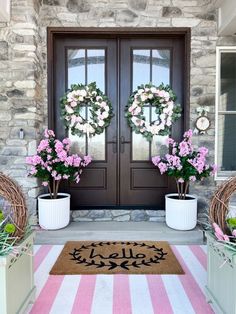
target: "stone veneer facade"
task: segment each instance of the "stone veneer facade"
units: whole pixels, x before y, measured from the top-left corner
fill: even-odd
[[[206,134],[194,138],[195,143],[209,146],[211,158],[213,159],[214,153],[215,73],[215,53],[217,45],[236,45],[235,37],[217,37],[217,13],[214,7],[214,1],[204,0],[94,0],[12,0],[11,21],[7,23],[0,23],[0,170],[12,176],[20,183],[28,197],[28,203],[32,213],[35,213],[37,195],[41,192],[36,179],[27,177],[27,169],[25,163],[25,156],[35,153],[37,143],[47,123],[47,61],[46,30],[47,26],[96,27],[191,27],[191,42],[190,105],[191,119],[190,124],[192,128],[197,115],[196,107],[200,105],[206,105],[210,106],[211,127]],[[164,211],[140,210],[100,210],[94,211],[82,210],[73,212],[73,219],[82,221],[93,220],[141,221],[145,220],[160,221],[164,219]],[[199,216],[203,213],[206,208],[215,186],[214,179],[210,178],[203,182],[191,186],[190,191],[199,195]],[[25,135],[24,139],[19,139],[19,129],[24,128]]]

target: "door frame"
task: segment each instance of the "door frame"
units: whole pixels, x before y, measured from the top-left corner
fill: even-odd
[[[87,27],[89,28],[81,27],[47,27],[47,81],[48,103],[48,127],[54,130],[55,124],[54,105],[53,107],[54,99],[54,66],[53,61],[55,56],[54,47],[55,38],[62,36],[78,35],[82,38],[114,38],[121,37],[126,38],[130,37],[135,38],[140,38],[143,36],[148,36],[154,38],[178,38],[182,37],[184,40],[184,71],[183,75],[184,79],[183,86],[184,92],[183,90],[184,100],[183,104],[184,112],[184,129],[187,130],[190,124],[190,63],[191,41],[191,28],[184,27],[176,28],[169,27],[165,28],[139,28],[117,27],[107,28]]]
[[[184,54],[183,58],[184,62],[183,75],[183,106],[184,110],[183,115],[183,126],[184,130],[188,130],[190,123],[190,64],[191,42],[191,28],[184,27],[178,28],[166,27],[168,28],[131,28],[125,27],[99,28],[91,27],[87,28],[83,27],[47,27],[47,74],[48,108],[48,126],[50,129],[54,129],[56,125],[54,100],[55,84],[55,79],[54,81],[55,74],[54,61],[56,57],[55,50],[55,43],[57,38],[64,37],[76,36],[79,38],[106,38],[110,39],[127,38],[163,38],[167,39],[180,38],[184,41]],[[119,209],[119,206],[109,206],[109,210],[111,208]],[[135,208],[139,208],[141,206],[135,206]],[[122,208],[126,208],[126,206],[122,206]],[[91,209],[96,208],[91,206]],[[106,205],[101,208],[106,208]],[[148,208],[152,209],[150,206]]]

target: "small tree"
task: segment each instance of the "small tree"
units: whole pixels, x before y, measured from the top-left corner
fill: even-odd
[[[50,194],[50,197],[56,199],[58,193],[60,182],[63,180],[75,181],[77,184],[80,180],[80,177],[84,168],[92,161],[90,156],[79,157],[77,154],[69,155],[70,146],[71,142],[67,137],[61,141],[55,138],[55,133],[51,130],[45,130],[44,135],[45,139],[41,140],[37,149],[37,154],[26,158],[26,161],[31,167],[29,175],[33,177],[40,178],[43,186],[47,186]]]
[[[176,142],[171,138],[168,139],[168,144],[170,147],[170,152],[163,157],[159,156],[154,156],[152,159],[153,164],[159,168],[161,174],[165,173],[169,176],[174,178],[176,182],[179,199],[185,199],[186,195],[189,185],[190,181],[201,181],[206,178],[215,173],[216,169],[216,165],[211,165],[207,164],[206,157],[208,153],[208,149],[205,147],[201,147],[195,150],[192,142],[192,137],[193,133],[191,129],[184,133],[183,140],[179,143]]]

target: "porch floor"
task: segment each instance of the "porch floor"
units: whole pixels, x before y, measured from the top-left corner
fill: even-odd
[[[206,247],[202,245],[178,245],[172,246],[173,251],[181,264],[185,273],[184,275],[89,275],[57,276],[49,276],[48,274],[61,251],[63,247],[62,245],[36,245],[34,249],[35,253],[34,268],[35,272],[36,296],[36,302],[27,309],[26,313],[37,314],[119,314],[156,314],[160,313],[165,314],[175,313],[180,314],[195,314],[193,313],[205,314],[214,313],[211,307],[206,301],[205,296],[206,274]]]
[[[198,227],[189,231],[178,231],[167,227],[165,223],[157,222],[72,222],[66,228],[54,231],[48,231],[40,229],[36,232],[36,237],[35,244],[64,244],[68,241],[84,240],[91,241],[122,240],[136,240],[167,241],[171,244],[203,244],[204,238],[203,230]]]

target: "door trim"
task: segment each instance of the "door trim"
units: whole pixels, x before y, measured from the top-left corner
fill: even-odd
[[[174,28],[170,27],[164,28],[129,28],[125,27],[99,28],[90,27],[86,28],[76,27],[47,27],[47,80],[48,102],[48,126],[51,130],[55,128],[54,102],[54,66],[53,61],[55,56],[54,47],[55,39],[64,35],[71,36],[78,35],[80,38],[85,37],[87,38],[96,36],[96,38],[141,38],[144,36],[148,36],[151,38],[174,38],[178,37],[184,38],[184,69],[183,73],[184,79],[183,86],[184,104],[183,102],[184,114],[184,129],[187,130],[190,124],[190,63],[191,41],[191,28]]]

